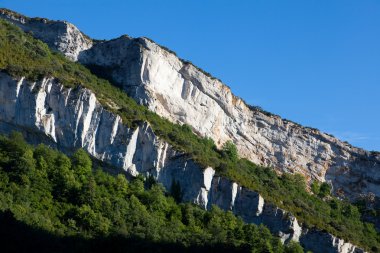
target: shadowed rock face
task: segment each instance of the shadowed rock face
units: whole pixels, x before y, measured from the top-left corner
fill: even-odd
[[[320,181],[329,181],[337,195],[354,199],[361,195],[375,194],[380,197],[380,155],[356,148],[316,129],[306,128],[299,125],[245,104],[241,99],[233,95],[230,89],[218,80],[210,76],[193,65],[178,58],[175,54],[146,38],[132,38],[125,36],[110,41],[94,42],[87,38],[74,26],[66,22],[31,19],[6,10],[0,10],[0,17],[10,21],[47,43],[50,47],[63,53],[69,58],[80,62],[88,66],[96,72],[112,80],[138,102],[145,105],[158,114],[174,122],[189,124],[198,135],[212,137],[219,146],[228,140],[232,140],[237,145],[240,155],[258,164],[275,167],[279,172],[297,172],[302,174],[308,179],[316,179]]]
[[[318,250],[312,252],[319,252],[332,253],[336,252],[353,253],[362,253],[364,250],[357,248],[353,245],[333,236],[333,235],[319,231],[312,230],[314,231],[305,231],[304,237],[302,236],[300,241],[302,245],[306,248],[314,248]]]
[[[14,130],[22,131],[25,135],[33,139],[46,142],[64,150],[72,150],[76,148],[83,148],[96,158],[108,163],[132,176],[140,174],[146,176],[151,175],[169,191],[173,182],[179,183],[181,189],[183,201],[195,203],[206,209],[210,208],[215,205],[227,211],[231,211],[242,218],[246,222],[265,225],[284,242],[292,240],[301,242],[307,250],[311,250],[316,253],[321,252],[337,252],[345,253],[364,252],[353,245],[322,231],[304,229],[292,214],[267,202],[257,193],[245,188],[230,180],[216,175],[213,168],[203,168],[190,159],[184,154],[176,151],[167,143],[156,136],[147,122],[133,129],[124,125],[120,117],[107,111],[97,100],[96,96],[88,89],[80,88],[72,89],[66,88],[54,79],[50,78],[45,78],[37,82],[29,82],[22,78],[13,78],[4,73],[0,72],[0,132],[9,133]],[[319,247],[322,240],[324,247]]]

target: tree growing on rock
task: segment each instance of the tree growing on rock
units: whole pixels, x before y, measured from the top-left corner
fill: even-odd
[[[226,142],[225,142],[222,148],[222,152],[223,156],[227,158],[233,162],[235,162],[239,159],[238,154],[237,148],[236,147],[234,143],[230,140]]]

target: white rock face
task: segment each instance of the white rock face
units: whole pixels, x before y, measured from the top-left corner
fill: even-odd
[[[260,223],[269,224],[269,227],[273,227],[274,231],[278,231],[278,234],[283,242],[289,242],[290,240],[299,241],[302,231],[302,229],[298,223],[297,219],[290,213],[271,204],[265,204],[263,212],[260,218]]]
[[[328,181],[332,184],[335,194],[353,199],[364,194],[374,194],[380,197],[380,154],[368,152],[350,145],[317,130],[304,127],[245,104],[241,99],[233,95],[230,89],[218,80],[211,77],[191,64],[180,59],[174,54],[146,38],[135,39],[125,36],[113,40],[93,43],[76,28],[67,22],[48,21],[44,19],[30,19],[6,10],[0,10],[0,17],[8,19],[26,31],[32,31],[35,36],[44,41],[54,49],[62,52],[71,59],[93,67],[102,75],[111,79],[137,101],[148,106],[152,111],[177,123],[189,124],[198,135],[212,137],[220,147],[226,140],[231,140],[237,145],[240,155],[258,164],[272,166],[280,172],[302,173],[307,179],[316,179],[320,181]]]
[[[305,175],[307,179],[327,180],[331,182],[336,193],[353,199],[361,194],[373,193],[380,197],[380,160],[379,156],[351,146],[331,136],[314,129],[306,128],[282,119],[278,116],[268,114],[245,104],[241,99],[234,96],[229,88],[219,81],[210,77],[192,65],[181,60],[171,53],[149,40],[144,38],[134,39],[123,37],[112,41],[98,44],[91,49],[82,53],[78,60],[85,64],[97,65],[106,69],[115,81],[131,96],[141,103],[146,105],[153,111],[177,123],[189,124],[198,135],[212,137],[219,146],[231,139],[237,146],[240,154],[258,164],[274,167],[282,172],[297,172]]]
[[[302,228],[293,215],[268,203],[257,193],[240,186],[236,182],[217,176],[212,168],[202,168],[194,162],[185,154],[177,152],[167,143],[156,136],[147,122],[134,129],[128,128],[122,122],[120,117],[105,110],[90,90],[81,88],[71,89],[66,88],[52,78],[46,78],[37,82],[28,82],[23,78],[15,79],[0,71],[0,132],[9,133],[14,130],[21,131],[31,140],[41,141],[42,140],[64,150],[72,150],[76,148],[83,148],[93,156],[118,168],[133,176],[140,174],[146,176],[151,175],[169,191],[173,182],[179,182],[184,201],[196,203],[206,209],[216,205],[227,211],[231,211],[248,223],[264,224],[284,242],[292,240],[302,242],[306,250],[312,250],[316,253],[321,252],[361,252],[354,246],[325,232],[318,231],[310,232]],[[319,241],[323,241],[323,251],[318,248]]]

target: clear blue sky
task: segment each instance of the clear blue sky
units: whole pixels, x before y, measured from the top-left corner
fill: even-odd
[[[0,6],[12,9],[27,15],[67,20],[75,24],[84,32],[94,38],[108,39],[127,34],[135,37],[146,36],[165,46],[169,47],[181,57],[189,60],[224,81],[235,93],[251,104],[260,106],[269,111],[307,126],[311,126],[332,134],[357,146],[372,150],[380,150],[380,0],[288,0],[262,0],[250,1],[196,0],[189,1],[171,0],[142,0],[136,1],[118,0],[0,0]]]

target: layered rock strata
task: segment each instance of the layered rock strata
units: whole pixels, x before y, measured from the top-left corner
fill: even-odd
[[[15,79],[6,74],[0,72],[0,132],[9,133],[14,130],[23,131],[26,135],[41,136],[59,148],[70,149],[83,148],[96,158],[124,171],[128,174],[134,176],[141,174],[145,176],[151,175],[169,191],[174,181],[180,185],[184,201],[192,202],[208,209],[215,205],[227,211],[231,211],[247,222],[266,225],[285,242],[292,240],[301,242],[307,250],[311,250],[315,253],[321,252],[338,252],[343,253],[364,251],[326,232],[304,229],[293,215],[265,201],[259,194],[225,178],[216,175],[213,168],[203,168],[190,159],[184,154],[176,151],[167,143],[156,136],[150,127],[148,123],[143,123],[134,129],[125,126],[120,117],[106,110],[97,100],[96,96],[90,90],[82,88],[66,88],[53,78],[45,78],[37,82],[29,82],[23,78]]]
[[[83,63],[99,74],[111,80],[122,88],[139,103],[147,105],[152,111],[177,123],[190,125],[197,134],[213,138],[219,146],[228,140],[232,140],[236,144],[241,156],[261,165],[272,166],[280,172],[302,173],[307,179],[327,181],[332,185],[336,195],[354,200],[355,198],[373,194],[380,197],[380,153],[370,152],[352,146],[320,131],[302,126],[248,105],[238,97],[234,96],[229,88],[221,82],[190,63],[180,59],[172,52],[145,38],[132,38],[125,36],[109,41],[92,41],[72,25],[66,22],[49,21],[45,19],[31,19],[7,10],[1,9],[0,17],[7,19],[45,42],[53,49],[62,52],[69,58]]]

